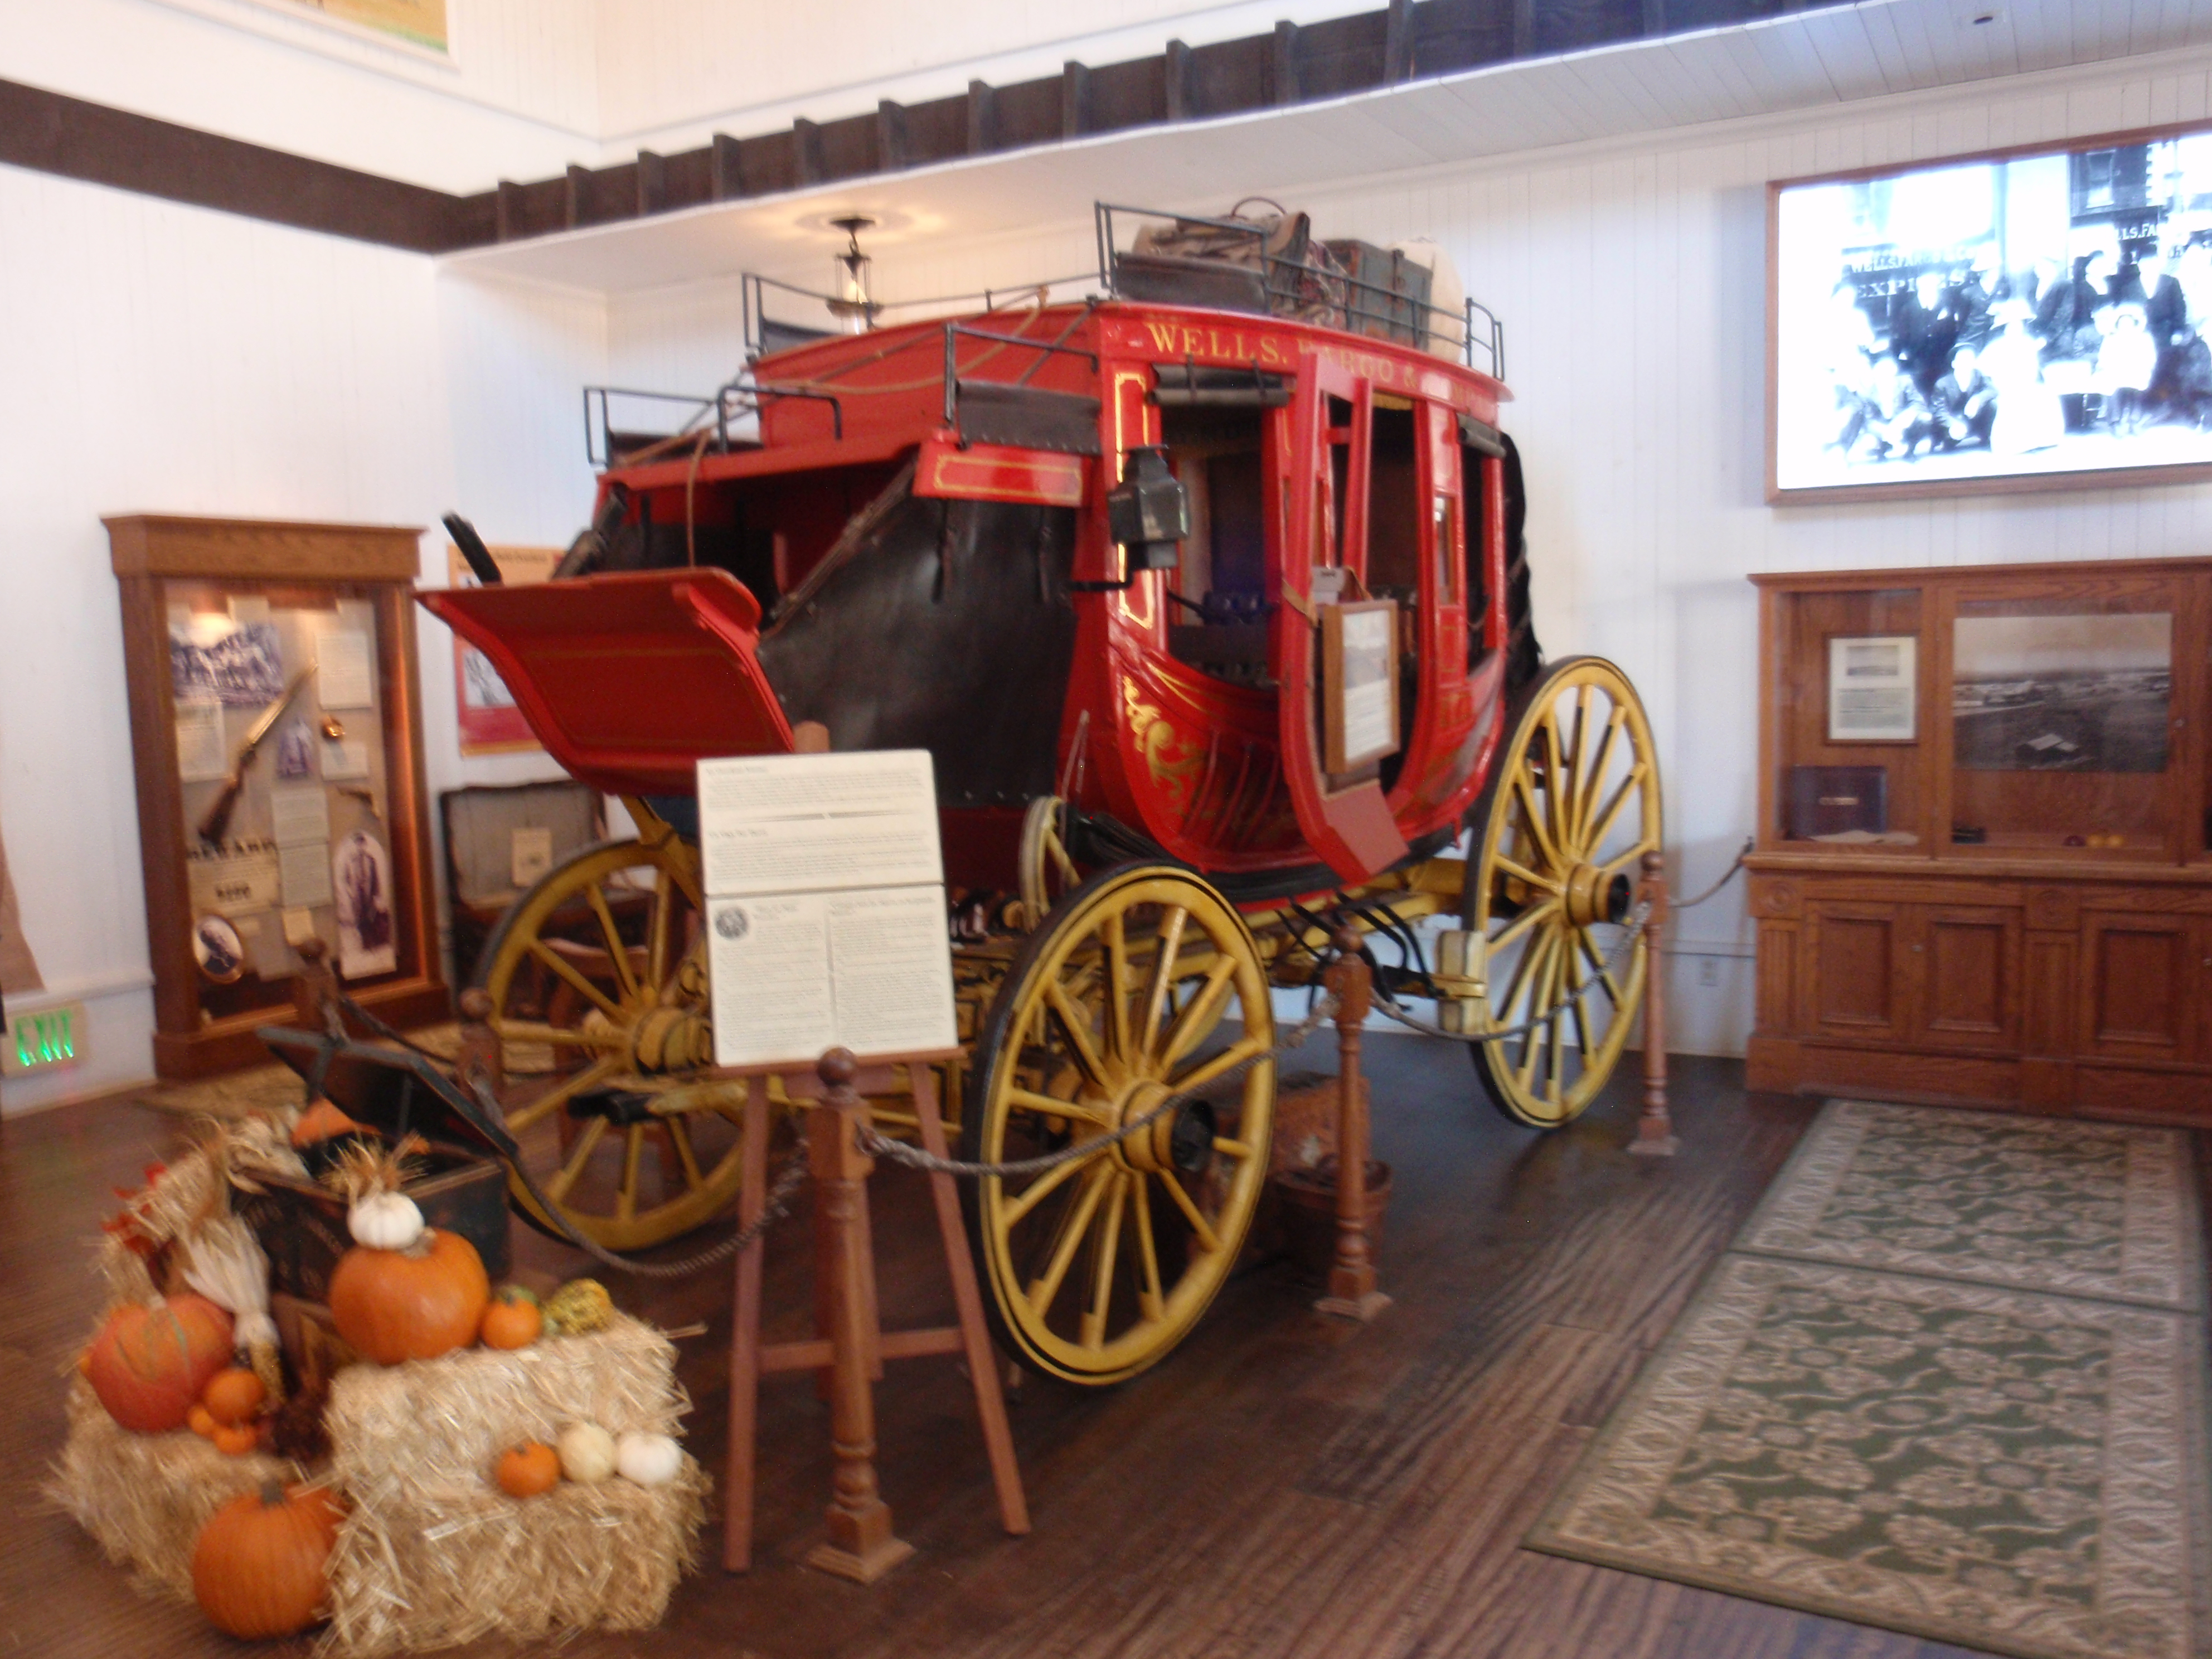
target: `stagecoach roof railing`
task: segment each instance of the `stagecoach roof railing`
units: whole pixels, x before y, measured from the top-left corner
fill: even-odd
[[[1121,249],[1115,224],[1115,216],[1174,222],[1176,226],[1200,227],[1252,242],[1255,255],[1249,267],[1259,274],[1267,297],[1294,295],[1299,283],[1310,275],[1365,295],[1373,313],[1425,313],[1422,334],[1462,328],[1462,357],[1466,367],[1476,368],[1475,354],[1479,342],[1488,361],[1487,374],[1502,382],[1505,373],[1503,324],[1493,312],[1470,296],[1459,312],[1413,300],[1393,288],[1366,280],[1339,269],[1322,272],[1302,261],[1267,252],[1268,226],[1248,219],[1213,217],[1099,201],[1093,205],[1099,283],[1106,294],[1116,299],[1129,297],[1122,293]]]
[[[1048,356],[1054,354],[1079,357],[1090,362],[1095,376],[1098,368],[1097,353],[1063,343],[1068,331],[1064,331],[1059,341],[1026,340],[954,322],[945,323],[943,331],[943,410],[945,426],[958,431],[958,399],[961,383],[956,358],[958,339],[964,337],[994,343],[994,350],[1011,344],[1038,354],[1012,384],[1024,386]],[[969,368],[980,366],[980,358]]]
[[[830,295],[757,273],[745,271],[741,276],[744,338],[748,361],[805,341],[842,337],[839,331],[793,324],[766,315],[766,300],[770,291],[793,296],[827,311],[840,302]],[[889,315],[957,308],[963,315],[972,314],[978,304],[986,313],[1037,303],[1040,296],[1072,283],[1093,283],[1096,275],[1088,270],[1011,287],[994,287],[951,295],[870,302],[867,319],[872,330],[878,318]],[[771,334],[781,343],[770,344]],[[908,342],[893,349],[904,349]]]
[[[715,453],[726,453],[731,447],[731,422],[758,413],[764,401],[793,398],[830,404],[835,438],[842,440],[842,401],[835,394],[814,386],[757,382],[741,375],[704,397],[610,386],[586,386],[583,391],[587,465],[601,470],[618,461],[634,465],[642,458],[639,452],[617,457],[610,400],[622,398],[676,405],[688,412],[671,432],[657,435],[647,451],[680,447],[684,441],[696,442],[711,430]]]

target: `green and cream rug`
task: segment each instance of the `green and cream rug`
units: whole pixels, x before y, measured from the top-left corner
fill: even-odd
[[[2188,1139],[2175,1131],[1840,1102],[1828,1107],[1530,1536],[1534,1548],[2027,1659],[2203,1659],[2212,1650],[2205,1603],[2208,1500],[2198,1225]]]

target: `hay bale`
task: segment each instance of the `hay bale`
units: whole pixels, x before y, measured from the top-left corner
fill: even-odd
[[[199,1531],[215,1510],[270,1478],[289,1481],[300,1478],[295,1465],[261,1453],[229,1456],[188,1430],[151,1436],[128,1431],[115,1423],[81,1378],[72,1384],[67,1403],[70,1428],[63,1454],[44,1488],[46,1494],[76,1518],[113,1562],[127,1569],[142,1589],[191,1601],[191,1561]]]
[[[633,1431],[674,1434],[690,1403],[674,1379],[674,1346],[652,1328],[621,1316],[605,1331],[544,1340],[513,1352],[477,1349],[394,1367],[349,1366],[335,1377],[325,1419],[332,1448],[332,1474],[352,1506],[332,1559],[332,1617],[321,1650],[349,1658],[451,1645],[495,1633],[524,1640],[582,1629],[640,1629],[657,1624],[679,1575],[690,1566],[704,1513],[705,1475],[689,1457],[677,1482],[648,1491],[619,1480],[589,1487],[566,1483],[538,1499],[510,1500],[490,1480],[499,1453],[526,1439],[551,1443],[566,1423],[592,1420],[617,1435]]]

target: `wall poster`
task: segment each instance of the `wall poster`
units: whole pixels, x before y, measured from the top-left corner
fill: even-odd
[[[459,749],[464,756],[532,750],[541,747],[491,660],[454,635],[453,641]],[[495,545],[488,549],[508,586],[547,580],[564,550]],[[449,585],[457,588],[478,585],[458,549],[448,545]]]

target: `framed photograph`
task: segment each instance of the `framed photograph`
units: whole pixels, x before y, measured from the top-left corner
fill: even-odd
[[[453,642],[459,748],[464,756],[533,750],[541,747],[491,660],[455,635]],[[506,584],[517,585],[547,580],[563,552],[560,549],[503,546],[489,548]],[[475,586],[476,580],[457,548],[448,545],[449,586]]]
[[[1399,748],[1396,664],[1397,605],[1392,599],[1337,603],[1320,607],[1325,771],[1333,776],[1351,774],[1395,751]]]
[[[1917,738],[1917,636],[1911,635],[1832,636],[1828,641],[1827,738],[1830,743],[1861,741],[1911,743]]]
[[[2132,134],[1770,185],[1768,501],[1789,501],[2173,482],[2212,475],[2212,126]]]
[[[2172,613],[1960,615],[1954,622],[1953,696],[1954,766],[1960,770],[1987,772],[2046,771],[2159,774],[2167,768],[2172,678]]]

